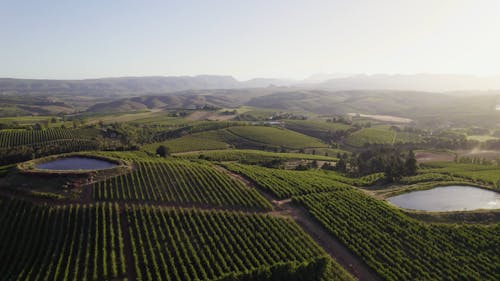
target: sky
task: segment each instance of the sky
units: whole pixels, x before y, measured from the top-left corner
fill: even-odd
[[[478,0],[472,1],[450,0],[365,0],[305,0],[301,1],[289,0],[202,0],[198,1],[138,0],[43,0],[0,0],[0,77],[66,79],[129,76],[141,76],[196,75],[201,74],[230,75],[242,80],[258,77],[289,78],[301,79],[316,73],[386,73],[391,74],[438,73],[469,74],[487,76],[500,75],[500,0]]]

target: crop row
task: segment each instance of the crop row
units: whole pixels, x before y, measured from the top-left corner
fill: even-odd
[[[73,130],[69,129],[53,128],[48,129],[40,130],[0,130],[0,148],[5,147],[11,147],[25,145],[31,145],[39,143],[44,143],[49,141],[60,140],[64,140],[77,139],[82,137]]]
[[[438,173],[451,176],[452,177],[458,177],[481,184],[490,185],[500,189],[500,167],[495,165],[482,165],[478,164],[458,163],[446,163],[428,163],[423,166],[421,173]]]
[[[40,157],[55,154],[83,151],[95,150],[99,148],[99,143],[93,140],[81,139],[66,139],[64,140],[53,140],[42,143],[33,144],[28,146],[0,147],[0,165],[2,165],[20,162],[32,159],[35,157]]]
[[[334,271],[325,280],[350,280],[349,276],[335,263],[294,223],[285,219],[255,214],[246,214],[230,212],[184,210],[168,209],[157,207],[144,207],[128,206],[127,213],[136,272],[138,280],[176,280],[180,281],[195,280],[319,280],[325,275],[327,264],[333,265]]]
[[[91,206],[79,205],[72,205],[64,207],[37,206],[30,203],[16,200],[0,199],[0,254],[0,275],[2,280],[107,280],[115,278],[123,278],[126,272],[124,254],[124,247],[119,219],[118,204],[100,204]]]
[[[232,171],[243,175],[249,178],[259,186],[265,190],[270,192],[280,198],[287,198],[296,195],[302,195],[315,192],[331,191],[341,188],[348,188],[349,184],[353,184],[355,180],[341,176],[334,172],[312,171],[296,171],[277,169],[272,169],[256,166],[237,164],[229,164],[223,164],[227,168]]]
[[[500,244],[500,226],[463,226],[427,224],[411,219],[387,204],[353,189],[346,189],[332,192],[320,193],[303,196],[295,197],[294,201],[303,204],[312,216],[316,219],[332,234],[359,256],[386,280],[497,280],[500,276],[498,269],[498,248]]]
[[[129,200],[156,201],[186,204],[198,204],[214,206],[239,207],[258,209],[270,209],[270,205],[256,190],[245,187],[242,183],[222,172],[207,164],[196,163],[180,160],[160,160],[136,161],[135,170],[130,173],[110,178],[104,181],[95,183],[93,187],[93,195],[96,200]]]
[[[256,150],[232,149],[225,149],[223,150],[201,151],[182,154],[177,156],[186,159],[194,159],[201,158],[213,161],[238,161],[241,163],[258,163],[275,160],[300,160],[302,159],[313,160],[336,161],[336,158],[322,155],[317,155],[298,153],[280,153]]]

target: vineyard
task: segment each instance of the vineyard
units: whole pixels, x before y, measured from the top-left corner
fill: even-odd
[[[6,243],[0,243],[0,275],[3,280],[106,280],[125,277],[126,270],[124,256],[123,242],[117,204],[78,205],[72,205],[61,207],[37,206],[26,202],[0,198],[0,220],[2,224],[0,231],[0,240]]]
[[[299,120],[285,120],[285,126],[286,128],[303,134],[322,139],[327,139],[341,132],[344,133],[350,130],[351,126],[346,124],[340,123],[321,121]]]
[[[199,137],[195,135],[190,135],[170,140],[164,142],[148,144],[143,147],[143,150],[147,151],[151,153],[155,154],[157,149],[159,145],[163,145],[169,148],[171,153],[175,153],[191,151],[205,150],[220,149],[224,149],[228,147],[228,144],[214,139],[206,139]]]
[[[241,138],[260,144],[266,144],[270,146],[283,147],[291,149],[300,149],[308,147],[326,147],[327,145],[314,138],[293,131],[271,127],[255,126],[240,126],[238,127],[233,127],[226,129],[231,133]]]
[[[16,146],[29,145],[33,145],[43,143],[47,143],[53,142],[59,140],[73,140],[85,138],[75,130],[70,129],[50,128],[52,129],[38,130],[0,130],[0,148],[12,147]]]
[[[260,215],[251,215],[228,212],[209,212],[190,210],[180,210],[149,207],[129,207],[127,211],[137,276],[138,280],[177,280],[181,281],[196,280],[322,280],[332,280],[350,280],[349,276],[338,265],[334,265],[324,252],[294,223],[289,220]],[[334,267],[327,277],[327,266]]]
[[[346,143],[352,146],[361,147],[366,144],[385,144],[408,143],[410,142],[415,143],[421,142],[421,137],[417,134],[406,132],[401,132],[395,131],[389,128],[383,127],[374,127],[372,128],[365,128],[355,132],[349,135],[346,140]]]
[[[38,157],[62,153],[82,151],[96,150],[100,148],[100,143],[92,138],[95,136],[95,131],[89,132],[89,130],[80,130],[56,128],[49,128],[51,129],[37,130],[12,129],[0,130],[0,165],[2,165],[20,162]]]
[[[203,151],[180,154],[179,157],[186,159],[194,159],[201,158],[213,161],[238,161],[242,163],[256,163],[275,160],[312,160],[335,161],[337,160],[337,158],[320,155],[305,154],[297,153],[279,153],[256,150],[228,149],[222,150]]]
[[[21,173],[18,165],[1,165],[20,162],[19,155],[28,159],[42,155],[81,150],[95,150],[104,148],[100,129],[87,129],[0,130],[0,254],[0,280],[128,280],[206,281],[299,280],[353,280],[352,273],[357,279],[408,280],[498,280],[500,230],[497,213],[463,212],[455,216],[484,217],[472,222],[449,224],[454,215],[402,211],[377,198],[408,191],[464,182],[494,189],[499,183],[498,166],[454,163],[424,163],[415,175],[402,177],[397,184],[378,186],[385,173],[377,173],[357,178],[334,170],[310,168],[337,161],[335,150],[315,138],[282,128],[262,126],[235,126],[234,122],[216,123],[202,121],[178,125],[168,124],[170,117],[152,116],[149,122],[164,129],[153,140],[158,142],[135,147],[133,151],[98,151],[78,153],[96,157],[102,156],[126,160],[128,169],[84,176],[40,175]],[[330,134],[335,128],[349,130],[350,126],[312,121],[291,121],[296,130],[305,132],[301,126],[311,125],[311,134]],[[408,141],[413,137],[408,133],[395,131],[388,128],[366,128],[359,131],[371,138],[387,141],[387,136],[373,136],[374,129],[391,133],[391,142]],[[174,152],[183,152],[166,158],[153,156],[159,144],[167,145]],[[299,171],[264,167],[289,167],[284,164],[309,163],[320,164]],[[229,146],[263,148],[268,151],[235,149]],[[303,153],[283,152],[299,150]]]
[[[340,176],[328,179],[328,173],[308,172],[288,171],[236,164],[228,164],[227,168],[246,176],[262,188],[283,199],[292,196],[294,202],[306,207],[310,215],[335,237],[361,258],[385,280],[438,280],[445,276],[447,280],[497,280],[498,275],[497,266],[499,261],[496,250],[500,244],[500,229],[499,225],[485,226],[463,226],[426,224],[410,218],[384,202],[369,196],[342,182]]]
[[[467,164],[447,162],[441,163],[428,163],[424,165],[421,171],[422,174],[437,173],[453,177],[457,177],[474,182],[481,184],[485,184],[500,188],[500,167],[493,165]]]
[[[241,182],[237,181],[220,171],[207,164],[196,163],[180,160],[165,160],[158,159],[154,160],[137,161],[135,170],[130,173],[110,178],[104,181],[95,183],[92,188],[94,199],[101,201],[121,200],[134,201],[152,201],[178,203],[185,205],[204,205],[234,207],[243,207],[262,210],[269,209],[270,205],[256,190],[245,187]]]
[[[498,280],[498,246],[500,245],[499,226],[463,226],[426,224],[409,218],[387,204],[351,189],[346,189],[333,192],[314,194],[294,198],[294,201],[301,203],[308,209],[310,214],[322,224],[326,229],[365,261],[368,265],[374,269],[386,280],[442,280],[443,276],[448,280]]]
[[[312,171],[295,171],[276,169],[262,168],[264,167],[228,163],[223,165],[231,171],[244,175],[254,181],[258,186],[282,199],[297,195],[301,195],[311,193],[329,191],[340,189],[350,188],[350,185],[367,185],[374,182],[382,177],[382,174],[375,174],[356,179],[345,177],[334,172]]]

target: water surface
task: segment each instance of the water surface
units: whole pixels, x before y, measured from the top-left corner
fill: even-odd
[[[427,190],[415,191],[388,198],[388,201],[397,206],[403,208],[415,210],[432,211],[458,211],[484,209],[496,209],[500,208],[500,193],[471,186],[444,186]]]
[[[114,163],[104,160],[86,157],[76,156],[74,157],[61,158],[46,162],[36,165],[36,168],[40,169],[53,170],[96,170],[114,167],[118,165]]]

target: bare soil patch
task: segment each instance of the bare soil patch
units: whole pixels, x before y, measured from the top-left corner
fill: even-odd
[[[210,111],[196,111],[185,117],[189,120],[198,121],[202,120],[219,121],[226,121],[231,119],[235,117],[235,115],[220,115],[216,112]]]
[[[417,151],[415,154],[417,162],[423,162],[421,163],[430,162],[445,162],[454,161],[455,159],[455,154],[451,152],[442,151]]]
[[[413,120],[412,119],[394,116],[388,115],[376,115],[378,114],[373,115],[367,114],[362,114],[350,113],[349,115],[353,116],[357,116],[366,118],[370,118],[376,120],[385,122],[400,123],[405,123],[405,124],[413,122]]]

